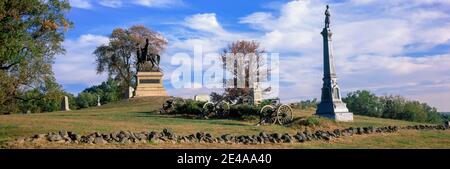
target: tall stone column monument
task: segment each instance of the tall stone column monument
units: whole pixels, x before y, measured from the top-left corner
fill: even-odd
[[[323,84],[321,96],[321,101],[317,108],[316,115],[322,116],[334,119],[337,121],[353,121],[353,113],[349,112],[345,103],[341,99],[340,89],[337,82],[337,78],[335,70],[334,62],[334,58],[332,50],[332,33],[330,27],[330,16],[329,7],[327,4],[327,8],[325,12],[326,17],[325,22],[325,26],[321,33],[323,37],[323,53],[324,71]]]

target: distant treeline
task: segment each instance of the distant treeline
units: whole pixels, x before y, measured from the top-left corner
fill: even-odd
[[[88,107],[97,106],[98,101],[98,97],[100,97],[100,103],[103,104],[118,101],[122,98],[123,95],[120,90],[117,82],[111,78],[106,81],[101,83],[100,85],[92,86],[83,90],[83,91],[76,96],[67,92],[63,91],[59,85],[55,83],[47,84],[47,88],[43,90],[38,90],[36,89],[30,90],[24,93],[22,98],[17,102],[17,109],[3,114],[26,113],[37,113],[58,111],[61,110],[61,106],[65,96],[69,97],[69,103],[70,109],[74,110]]]
[[[409,100],[401,96],[396,96],[392,95],[386,96],[377,96],[369,91],[365,90],[359,90],[357,91],[348,93],[347,95],[343,100],[347,105],[349,111],[355,114],[360,115],[383,118],[396,119],[419,122],[434,123],[441,123],[445,121],[449,120],[449,114],[444,114],[437,112],[437,109],[428,105],[427,103],[422,103],[418,101]],[[294,107],[302,109],[316,108],[319,103],[316,99],[298,102],[290,104]]]
[[[403,97],[390,95],[391,96],[378,96],[368,91],[364,90],[360,91],[348,93],[347,97],[342,100],[347,103],[349,110],[356,114],[369,116],[376,117],[407,120],[410,121],[421,122],[440,123],[446,120],[442,114],[438,113],[436,108],[430,106],[426,103],[422,103],[418,101],[408,100]]]

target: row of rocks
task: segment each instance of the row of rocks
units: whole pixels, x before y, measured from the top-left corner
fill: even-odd
[[[400,127],[395,126],[375,127],[361,127],[341,129],[336,129],[332,131],[327,131],[319,130],[312,132],[305,131],[303,132],[298,132],[294,135],[262,132],[257,135],[240,135],[236,136],[229,134],[225,134],[218,137],[214,137],[209,133],[199,132],[185,136],[179,136],[177,135],[169,129],[165,129],[161,132],[155,132],[157,131],[135,133],[128,131],[123,131],[105,134],[99,133],[97,132],[86,135],[81,135],[71,132],[61,131],[57,133],[38,134],[31,137],[23,137],[15,140],[19,143],[43,141],[61,143],[90,144],[106,144],[117,143],[121,144],[140,143],[145,143],[149,142],[158,143],[193,143],[197,142],[204,143],[219,143],[242,144],[255,144],[278,143],[285,143],[302,142],[320,140],[328,141],[332,139],[349,136],[357,135],[381,133],[392,133],[401,130],[448,130],[450,125],[415,125]]]

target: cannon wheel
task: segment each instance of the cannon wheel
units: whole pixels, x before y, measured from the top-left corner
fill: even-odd
[[[273,124],[275,124],[277,120],[276,116],[275,118],[274,116],[274,112],[275,114],[276,108],[274,106],[270,105],[266,105],[262,107],[260,111],[260,122],[268,123]]]
[[[230,109],[230,107],[229,103],[225,101],[222,101],[220,102],[215,105],[215,110],[213,111],[215,111],[217,116],[222,117],[228,117]]]
[[[203,117],[207,117],[211,115],[214,111],[214,103],[210,102],[208,102],[204,104],[202,108]]]
[[[293,119],[293,111],[291,107],[288,105],[284,104],[280,106],[279,106],[277,110],[277,113],[276,117],[279,124],[282,125],[291,122]]]

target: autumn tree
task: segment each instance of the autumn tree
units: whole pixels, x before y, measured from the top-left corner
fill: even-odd
[[[64,32],[73,25],[67,20],[65,14],[70,10],[70,6],[67,0],[2,0],[0,3],[0,106],[0,113],[14,113],[19,111],[19,104],[25,105],[37,100],[50,99],[49,92],[53,92],[61,88],[56,84],[52,70],[52,63],[56,54],[62,54],[64,50],[60,43],[64,40]],[[60,96],[54,96],[55,98]]]
[[[112,77],[119,82],[123,93],[125,93],[129,86],[134,86],[135,81],[137,57],[136,51],[139,45],[145,44],[145,40],[149,38],[149,53],[162,53],[167,46],[167,42],[163,36],[152,30],[141,25],[137,25],[127,29],[118,28],[113,30],[112,34],[109,37],[109,43],[101,46],[97,47],[94,53],[96,56],[97,73],[107,72],[111,78]]]
[[[251,95],[251,90],[253,86],[252,82],[261,82],[268,74],[269,70],[262,71],[260,67],[264,66],[264,63],[262,57],[264,50],[260,48],[260,44],[255,41],[251,41],[239,40],[229,44],[227,48],[223,50],[221,55],[224,66],[227,72],[231,74],[232,78],[228,78],[224,80],[224,84],[228,84],[225,89],[225,98],[230,100],[234,100],[241,96],[243,97]],[[243,85],[238,85],[240,80]],[[253,80],[250,78],[255,78]]]

